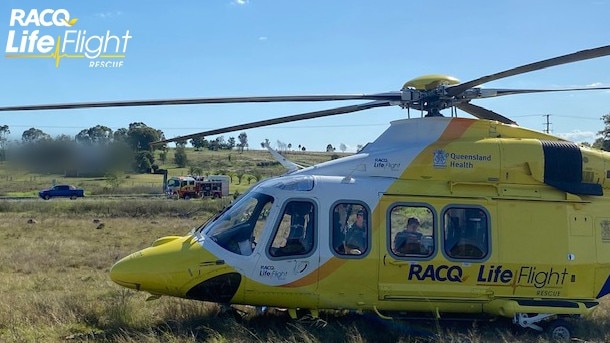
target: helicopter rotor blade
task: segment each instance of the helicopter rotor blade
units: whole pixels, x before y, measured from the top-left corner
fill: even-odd
[[[467,82],[452,86],[447,86],[446,91],[448,96],[456,96],[464,92],[470,88],[489,82],[500,79],[525,73],[543,69],[548,67],[585,60],[605,56],[610,55],[610,45],[608,45],[592,49],[584,50],[569,54],[532,63],[524,65],[497,73],[481,77]]]
[[[610,86],[603,86],[599,87],[580,87],[566,88],[544,89],[506,89],[484,88],[473,88],[466,90],[463,94],[447,103],[453,106],[462,103],[466,103],[474,99],[478,99],[502,96],[535,93],[558,92],[580,91],[601,90],[610,90]],[[449,107],[447,105],[443,108]]]
[[[300,95],[278,96],[257,96],[235,97],[192,98],[170,99],[135,100],[92,102],[53,104],[48,104],[21,106],[16,106],[0,107],[0,112],[13,111],[25,111],[48,110],[95,108],[120,107],[155,106],[166,105],[184,105],[207,104],[240,103],[290,102],[317,102],[330,101],[353,100],[400,100],[401,96],[401,92],[386,92],[388,93],[366,94],[346,94],[324,95]]]
[[[476,86],[492,81],[559,65],[610,55],[610,45],[576,52],[528,64],[485,76],[461,84],[445,85],[448,83],[440,83],[433,88],[405,87],[400,91],[369,94],[294,95],[276,96],[209,97],[199,98],[133,100],[48,104],[0,107],[0,112],[13,111],[55,110],[93,108],[208,104],[243,103],[298,102],[312,102],[354,100],[373,100],[363,104],[345,106],[273,119],[258,121],[161,141],[156,143],[163,143],[184,140],[196,137],[277,124],[288,122],[359,111],[382,106],[398,105],[403,108],[410,108],[425,111],[431,116],[440,115],[440,110],[455,106],[478,118],[496,120],[503,123],[514,124],[513,121],[497,113],[475,105],[469,104],[471,100],[490,97],[519,94],[569,91],[610,89],[610,87],[587,87],[559,89],[485,89]]]
[[[594,90],[610,90],[610,86],[605,86],[603,87],[583,87],[571,88],[549,89],[480,89],[480,94],[477,98],[483,98],[501,96],[510,95],[525,94],[534,93],[557,92],[581,91]]]
[[[495,112],[486,109],[482,107],[465,102],[466,103],[461,103],[456,105],[456,107],[480,119],[484,119],[493,120],[506,124],[512,124],[516,125],[517,123]]]
[[[154,142],[151,144],[156,145],[179,141],[185,141],[193,138],[202,137],[249,129],[297,121],[335,115],[355,112],[369,109],[379,107],[389,106],[392,105],[390,101],[381,100],[383,101],[374,101],[362,104],[352,105],[340,107],[324,110],[304,113],[247,123],[218,129],[201,132],[197,133]]]

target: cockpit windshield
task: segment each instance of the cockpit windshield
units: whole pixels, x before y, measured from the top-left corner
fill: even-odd
[[[265,194],[255,192],[251,192],[240,199],[217,218],[209,223],[209,225],[203,228],[204,234],[225,249],[238,254],[245,255],[250,255],[256,245],[264,227],[274,199],[270,196]]]

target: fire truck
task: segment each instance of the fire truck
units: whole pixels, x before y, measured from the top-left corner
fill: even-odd
[[[167,182],[166,194],[170,197],[175,197],[184,199],[208,197],[219,198],[228,194],[228,182],[225,186],[225,183],[219,180],[212,180],[196,176],[182,176],[178,177],[171,177]]]

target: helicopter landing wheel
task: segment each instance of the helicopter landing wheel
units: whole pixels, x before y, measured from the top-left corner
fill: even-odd
[[[545,330],[552,341],[563,342],[568,342],[571,340],[572,328],[571,324],[566,321],[562,319],[557,319],[550,322]]]

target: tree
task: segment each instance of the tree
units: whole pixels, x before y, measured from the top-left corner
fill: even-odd
[[[84,129],[79,132],[75,137],[76,141],[81,144],[98,145],[103,145],[107,144],[112,140],[113,136],[113,130],[105,126],[101,125],[97,125],[88,129]]]
[[[233,171],[229,171],[225,173],[227,174],[225,175],[229,176],[229,182],[232,183],[233,183],[233,177],[235,177],[236,173]]]
[[[226,143],[225,139],[223,135],[219,136],[215,139],[215,140],[217,144],[218,149],[222,149],[226,144]]]
[[[195,137],[197,138],[192,138],[190,142],[191,144],[195,149],[197,151],[202,148],[206,148],[208,145],[208,141],[203,137]]]
[[[238,180],[238,184],[241,184],[243,176],[245,175],[245,171],[243,170],[239,170],[235,172],[237,173],[235,174]]]
[[[326,152],[331,152],[335,151],[335,148],[331,145],[333,144],[328,144],[326,148]]]
[[[186,153],[186,150],[184,146],[177,146],[174,156],[174,162],[178,167],[183,168],[187,166],[188,161]]]
[[[0,149],[4,149],[5,146],[8,140],[8,136],[10,133],[9,126],[7,125],[1,125],[0,128]]]
[[[22,133],[22,142],[27,144],[30,143],[34,143],[43,140],[49,140],[52,138],[48,134],[39,129],[34,128],[32,127]]]
[[[263,177],[262,173],[258,170],[256,168],[253,172],[252,170],[252,175],[256,180],[257,181],[261,181]]]
[[[226,147],[228,150],[232,150],[235,146],[236,145],[236,141],[234,137],[229,137],[228,141],[227,139]]]
[[[165,145],[160,149],[161,151],[159,155],[159,158],[162,163],[165,163],[167,159],[167,155],[168,149],[166,145]]]
[[[244,148],[248,147],[248,138],[246,133],[245,132],[241,132],[238,137],[238,139],[239,143],[237,144],[238,150],[239,152],[243,152]]]
[[[134,165],[134,170],[140,173],[150,173],[154,161],[154,157],[150,151],[146,150],[142,150],[137,152],[135,156]]]
[[[10,134],[9,126],[7,125],[4,125],[0,126],[0,161],[5,161],[6,159],[6,153],[5,148],[8,141],[8,134]]]
[[[124,176],[123,172],[119,171],[110,171],[105,175],[106,179],[106,183],[113,189],[115,189],[119,187],[124,181]]]
[[[280,151],[285,151],[287,148],[287,144],[279,140],[277,140],[277,149]]]
[[[609,113],[601,117],[604,123],[604,129],[598,132],[598,134],[602,136],[600,139],[596,140],[593,146],[601,149],[605,151],[610,151],[610,113]]]
[[[128,140],[128,130],[125,128],[120,128],[113,133],[113,140],[116,142],[120,141],[125,142],[129,141]]]
[[[162,131],[149,127],[145,124],[141,122],[134,122],[129,125],[129,128],[127,133],[128,141],[134,151],[146,150],[153,151],[152,147],[150,143],[164,139]]]
[[[340,143],[340,147],[339,148],[341,151],[342,152],[344,153],[347,149],[347,147],[344,143]]]
[[[208,149],[210,150],[217,151],[221,149],[226,149],[226,143],[224,138],[225,137],[221,135],[215,139],[209,142]]]

